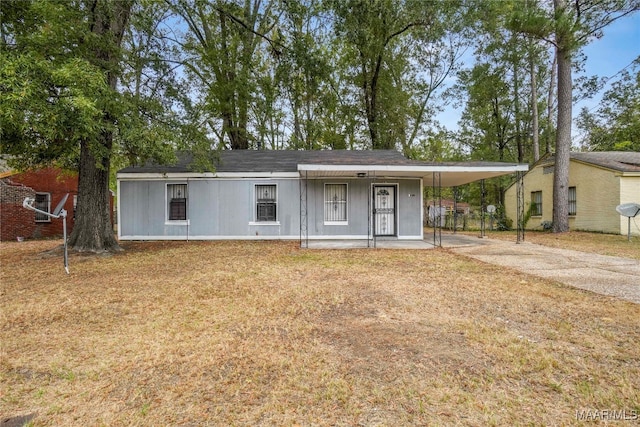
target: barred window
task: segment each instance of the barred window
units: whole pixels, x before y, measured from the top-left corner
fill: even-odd
[[[347,222],[347,184],[325,184],[324,216],[324,222]]]
[[[255,185],[256,203],[256,222],[273,222],[277,221],[277,185]]]
[[[169,221],[183,221],[187,220],[187,184],[167,184],[168,218]]]
[[[577,212],[577,198],[576,187],[569,187],[568,204],[568,214],[572,216],[575,216]]]
[[[35,198],[34,207],[39,210],[46,212],[51,212],[51,193],[36,193]],[[51,218],[49,216],[39,212],[35,212],[35,222],[50,222]]]
[[[542,200],[542,191],[537,191],[535,192],[531,192],[532,214],[532,216],[542,216],[543,211]]]

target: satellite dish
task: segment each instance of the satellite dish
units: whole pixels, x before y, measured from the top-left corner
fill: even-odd
[[[628,240],[631,241],[631,219],[638,215],[640,212],[640,204],[636,203],[626,203],[616,206],[616,210],[619,214],[628,218]]]
[[[487,212],[490,213],[495,213],[496,209],[496,206],[492,205],[488,205],[486,208]]]
[[[69,194],[68,192],[61,200],[58,204],[54,210],[52,214],[54,217],[58,217],[60,214],[68,198]]]
[[[636,216],[640,213],[640,204],[636,203],[624,203],[626,204],[617,205],[616,210],[620,215],[627,217],[632,218]]]
[[[64,206],[68,198],[69,194],[67,193],[58,204],[55,209],[52,213],[35,208],[33,204],[35,200],[32,198],[28,198],[28,197],[23,200],[23,207],[30,210],[34,211],[47,216],[51,218],[63,218],[63,228],[64,250],[64,267],[67,274],[69,274],[68,261],[67,236],[67,226],[66,222],[67,214],[66,210],[64,210]]]

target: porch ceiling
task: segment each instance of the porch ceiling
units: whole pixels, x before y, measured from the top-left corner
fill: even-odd
[[[408,178],[417,178],[422,179],[425,186],[431,186],[434,182],[434,175],[440,174],[440,186],[445,187],[453,187],[481,180],[528,170],[528,164],[508,164],[473,162],[471,163],[398,165],[337,165],[315,164],[298,164],[298,171],[302,177],[313,178],[350,178],[373,179]]]

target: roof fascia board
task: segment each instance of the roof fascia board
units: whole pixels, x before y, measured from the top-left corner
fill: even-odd
[[[405,165],[336,165],[314,164],[298,164],[298,171],[321,171],[346,172],[350,171],[357,172],[379,171],[384,172],[409,172],[422,173],[445,172],[508,172],[527,171],[529,166],[525,164],[521,164],[498,166],[459,166],[439,165],[435,166]]]

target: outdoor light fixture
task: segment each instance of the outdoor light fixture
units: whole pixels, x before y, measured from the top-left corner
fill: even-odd
[[[358,172],[357,175],[358,178],[362,178],[366,177],[367,173],[366,175],[366,172]]]

